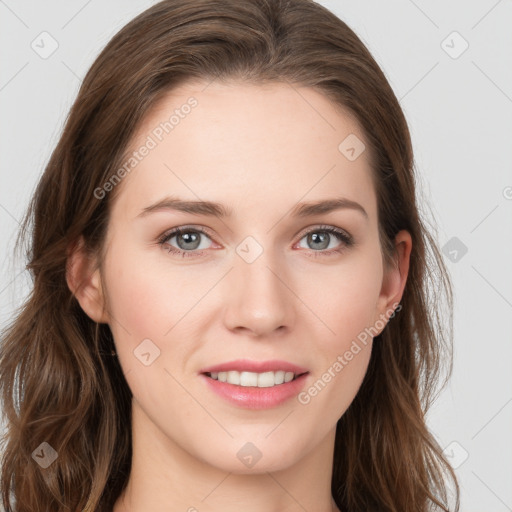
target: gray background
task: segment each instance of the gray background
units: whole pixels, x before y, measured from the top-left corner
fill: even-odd
[[[412,132],[416,162],[421,174],[420,200],[431,205],[440,240],[455,287],[455,365],[452,379],[427,416],[429,426],[449,456],[461,482],[463,512],[512,512],[512,345],[511,340],[512,308],[512,52],[512,0],[455,1],[399,0],[325,0],[320,2],[338,15],[361,37],[385,72],[402,105]],[[14,237],[28,201],[62,129],[65,117],[83,76],[102,47],[127,22],[154,2],[147,0],[67,0],[28,1],[0,0],[0,108],[2,117],[0,210],[1,264],[0,303],[0,326],[4,326],[29,290],[30,280],[22,262],[12,257]],[[47,59],[36,53],[50,50],[54,39],[59,46]],[[51,36],[39,36],[45,30]]]

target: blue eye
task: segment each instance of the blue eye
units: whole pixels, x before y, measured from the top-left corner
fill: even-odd
[[[320,226],[308,231],[301,239],[307,238],[307,243],[320,245],[313,250],[313,257],[322,256],[330,256],[339,254],[347,248],[351,247],[354,243],[352,236],[340,229],[330,226]],[[323,250],[328,248],[333,237],[333,235],[340,242],[339,246],[328,251]]]
[[[184,257],[200,257],[208,247],[201,247],[201,239],[203,236],[211,240],[210,236],[204,229],[197,227],[181,227],[174,229],[168,233],[164,234],[158,241],[161,246],[165,246],[165,250],[170,253]],[[319,246],[310,250],[314,257],[335,255],[354,245],[354,241],[351,235],[343,230],[330,226],[319,226],[304,233],[300,240],[307,239],[307,243]],[[329,246],[333,236],[340,242],[339,246],[330,250],[326,251]],[[168,243],[174,238],[176,238],[177,247]]]
[[[159,239],[159,244],[163,245],[167,244],[166,249],[169,253],[180,255],[183,257],[197,256],[202,252],[193,252],[199,248],[202,235],[209,237],[205,230],[198,228],[184,228],[176,228]],[[182,249],[174,247],[168,243],[174,237],[181,240]]]

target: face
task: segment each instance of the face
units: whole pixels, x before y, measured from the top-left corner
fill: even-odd
[[[377,201],[371,175],[368,151],[362,150],[365,136],[355,120],[313,89],[277,83],[270,85],[188,83],[170,92],[146,117],[129,147],[138,153],[121,174],[109,222],[102,274],[108,317],[120,363],[133,394],[135,414],[166,448],[177,447],[193,457],[223,470],[240,473],[252,471],[247,457],[261,456],[253,471],[273,471],[289,467],[333,435],[336,424],[355,397],[368,367],[373,336],[382,330],[399,286],[387,288],[378,233]],[[201,201],[217,204],[201,207],[184,203]],[[330,208],[306,208],[325,201]]]

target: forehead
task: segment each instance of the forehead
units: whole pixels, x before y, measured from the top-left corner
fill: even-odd
[[[129,146],[132,163],[121,185],[117,209],[121,209],[131,218],[147,205],[169,195],[192,199],[203,199],[221,202],[235,211],[253,209],[259,214],[269,207],[291,207],[301,200],[310,201],[326,197],[343,196],[363,204],[369,215],[375,215],[375,198],[368,150],[363,150],[366,138],[355,118],[314,89],[283,83],[262,84],[203,82],[185,83],[164,95],[145,116]],[[353,159],[346,146],[353,146],[360,155]]]

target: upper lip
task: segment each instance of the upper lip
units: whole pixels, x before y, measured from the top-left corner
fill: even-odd
[[[200,370],[200,373],[225,372],[230,371],[236,371],[240,372],[244,371],[257,373],[261,373],[271,371],[277,371],[281,370],[287,372],[292,372],[296,375],[309,372],[307,369],[286,361],[278,360],[256,361],[244,359],[239,359],[207,367]]]

